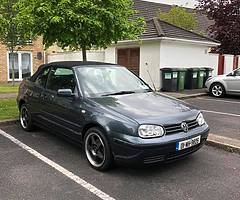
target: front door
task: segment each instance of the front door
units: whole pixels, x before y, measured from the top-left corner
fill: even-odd
[[[76,134],[80,134],[83,118],[82,120],[81,105],[82,100],[78,97],[78,93],[77,86],[72,69],[55,67],[50,70],[50,72],[46,86],[46,90],[42,96],[42,100],[44,104],[43,110],[42,111],[43,115],[51,126],[58,128],[59,130],[67,135],[72,134],[76,136]],[[66,97],[58,96],[57,91],[60,89],[71,89],[74,96],[70,97]]]
[[[139,75],[140,61],[140,48],[130,48],[126,49],[118,49],[117,52],[118,58],[117,62],[118,64],[126,67],[131,71],[137,75]]]

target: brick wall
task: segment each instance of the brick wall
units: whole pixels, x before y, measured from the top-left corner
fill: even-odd
[[[42,42],[42,37],[39,37],[38,39],[34,41],[31,45],[29,45],[19,48],[19,52],[24,51],[32,52],[32,56],[33,72],[35,72],[40,65],[44,63],[44,50]],[[8,80],[8,74],[7,69],[8,71],[7,60],[7,52],[8,52],[4,45],[0,44],[0,83],[6,83]],[[37,53],[40,52],[42,53],[42,58],[40,61],[37,57]]]

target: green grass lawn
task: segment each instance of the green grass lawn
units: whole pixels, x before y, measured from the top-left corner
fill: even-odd
[[[15,98],[11,98],[9,99],[0,99],[0,120],[3,120],[17,118],[18,116],[18,110],[16,100]]]
[[[16,83],[13,87],[11,84],[0,84],[0,94],[3,93],[17,93],[18,91],[19,84]]]

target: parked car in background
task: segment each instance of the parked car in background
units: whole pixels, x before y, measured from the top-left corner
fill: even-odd
[[[221,75],[213,77],[210,77],[206,82],[207,91],[213,96],[216,97],[223,97],[227,94],[236,95],[240,95],[240,67],[232,72],[226,75]]]
[[[169,161],[181,158],[194,152],[201,148],[208,136],[209,128],[203,117],[202,113],[197,109],[189,105],[175,99],[161,95],[155,92],[142,80],[124,67],[112,64],[91,62],[58,62],[48,64],[41,66],[35,74],[30,78],[21,83],[17,100],[20,112],[20,120],[22,128],[27,131],[33,130],[35,124],[36,125],[51,131],[57,134],[63,134],[81,144],[84,148],[87,159],[92,167],[98,170],[105,170],[111,167],[114,161],[119,161],[133,163],[146,164]]]

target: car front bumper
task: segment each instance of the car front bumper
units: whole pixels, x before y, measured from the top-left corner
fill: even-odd
[[[113,147],[114,157],[117,162],[129,163],[138,164],[150,164],[164,162],[168,162],[182,158],[198,150],[203,146],[207,139],[209,131],[208,124],[203,126],[192,130],[187,133],[183,132],[177,134],[167,135],[161,138],[147,139],[142,139],[137,137],[131,138],[131,136],[124,136],[124,139],[114,138],[113,141]],[[197,145],[183,150],[177,151],[176,146],[177,142],[184,141],[198,136],[201,135],[201,142]]]

